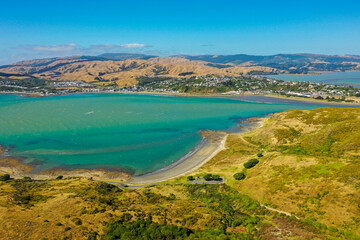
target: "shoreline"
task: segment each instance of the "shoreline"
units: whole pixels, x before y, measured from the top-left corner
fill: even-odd
[[[132,180],[127,183],[134,184],[148,184],[167,181],[187,174],[196,170],[212,159],[214,157],[220,152],[226,149],[226,141],[228,136],[233,133],[211,131],[210,138],[216,138],[207,141],[207,143],[199,147],[200,144],[192,151],[179,160],[168,166],[153,172],[149,173],[139,176],[133,176]],[[262,118],[252,118],[248,119],[249,126],[246,126],[240,129],[236,134],[242,134],[250,132],[262,127],[264,125],[263,121],[264,117]]]
[[[321,104],[335,106],[360,106],[360,102],[331,102],[324,100],[319,100],[312,98],[305,98],[293,96],[290,97],[284,96],[277,94],[268,94],[270,95],[265,94],[263,95],[258,95],[257,96],[272,97],[270,98],[284,99],[296,101],[300,102],[311,103]]]
[[[324,100],[320,100],[312,98],[307,98],[292,96],[289,97],[278,94],[223,94],[219,93],[209,94],[201,94],[181,93],[159,92],[131,92],[121,91],[117,92],[104,91],[100,92],[94,92],[90,94],[101,94],[105,93],[112,94],[146,95],[155,96],[183,97],[192,97],[215,98],[229,98],[240,97],[238,98],[245,97],[268,97],[278,99],[285,99],[290,100],[307,103],[313,103],[334,106],[360,106],[360,102],[360,98],[356,98],[359,102],[331,102]],[[36,98],[49,97],[63,96],[75,94],[87,94],[86,92],[82,92],[56,95],[47,96],[29,93],[4,93],[0,92],[0,94],[15,95],[32,98],[32,97]]]
[[[23,163],[21,159],[14,158],[8,155],[8,149],[0,145],[0,173],[8,174],[12,177],[17,179],[25,177],[30,177],[34,179],[42,180],[55,178],[59,176],[70,177],[90,177],[101,178],[116,179],[120,179],[124,181],[131,179],[131,175],[124,171],[116,171],[106,170],[101,168],[97,169],[82,169],[68,170],[60,168],[53,169],[47,170],[37,173],[32,173],[33,169],[33,165]]]
[[[203,138],[201,142],[191,151],[181,158],[173,163],[165,167],[152,172],[141,175],[134,176],[122,170],[116,171],[112,171],[101,169],[80,169],[74,170],[54,169],[43,171],[39,173],[31,173],[33,167],[29,164],[22,163],[19,159],[15,159],[7,155],[7,149],[1,146],[0,147],[0,172],[9,174],[14,178],[22,178],[26,176],[35,179],[42,180],[55,178],[60,175],[66,177],[83,177],[94,178],[100,180],[110,180],[128,183],[131,184],[149,184],[159,182],[167,181],[174,178],[182,176],[194,171],[199,168],[214,157],[220,152],[225,149],[226,142],[228,135],[234,132],[214,131],[205,130],[201,134]],[[265,117],[254,117],[245,120],[246,126],[241,127],[235,134],[247,133],[263,126],[263,120]]]

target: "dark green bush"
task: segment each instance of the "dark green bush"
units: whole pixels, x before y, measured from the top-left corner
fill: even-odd
[[[60,180],[64,178],[63,177],[61,174],[60,176],[56,177],[56,180]]]
[[[263,157],[263,153],[259,152],[257,155],[257,157]]]
[[[183,239],[187,239],[193,231],[190,229],[173,225],[168,225],[155,223],[150,219],[145,220],[141,219],[133,222],[129,222],[117,221],[110,224],[107,228],[105,232],[104,239],[110,240],[121,239]]]
[[[219,175],[212,175],[212,180],[217,181],[219,181],[221,179]]]
[[[249,169],[255,166],[259,163],[259,160],[255,159],[250,159],[248,162],[244,163],[244,167],[248,169]]]
[[[212,180],[212,174],[206,174],[204,177],[205,180],[208,181]]]
[[[32,181],[31,177],[26,176],[26,177],[23,178],[23,181],[31,182]]]
[[[80,218],[75,218],[71,220],[76,224],[74,225],[82,225],[82,222]]]
[[[189,181],[194,181],[196,179],[192,176],[188,176],[187,179]]]
[[[95,188],[95,190],[99,193],[107,194],[108,193],[113,192],[117,193],[115,192],[122,192],[122,190],[116,186],[115,185],[104,182],[100,182],[100,184],[99,182]]]
[[[10,175],[9,174],[5,174],[1,176],[0,177],[0,181],[6,181],[10,179]]]
[[[242,172],[238,173],[236,173],[232,176],[237,180],[240,180],[245,179],[246,175]]]

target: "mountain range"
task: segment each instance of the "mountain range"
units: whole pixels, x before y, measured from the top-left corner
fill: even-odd
[[[77,56],[20,61],[16,63],[8,65],[0,66],[0,78],[5,76],[8,78],[31,77],[54,80],[69,81],[84,81],[106,86],[115,84],[121,87],[133,85],[137,83],[137,78],[141,76],[164,76],[168,77],[191,76],[197,76],[210,74],[235,76],[240,75],[253,75],[287,73],[295,74],[324,71],[347,71],[360,69],[360,56],[352,55],[331,55],[309,54],[280,54],[268,56],[260,56],[240,54],[234,55],[199,55],[195,56],[187,55],[179,55],[167,57],[161,57],[143,54],[123,53],[106,53],[96,56]]]

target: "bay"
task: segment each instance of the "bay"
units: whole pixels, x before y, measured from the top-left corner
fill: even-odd
[[[322,106],[314,103],[305,103],[262,97],[227,98],[205,97],[184,97],[126,94],[96,93],[37,98],[26,98],[16,95],[0,95],[0,144],[10,149],[9,154],[14,157],[23,157],[23,162],[34,165],[34,173],[58,167],[69,169],[120,168],[128,171],[136,175],[151,172],[167,166],[176,161],[193,149],[201,142],[200,130],[233,130],[237,128],[240,120],[250,117],[264,116],[271,113],[294,109],[310,109]]]

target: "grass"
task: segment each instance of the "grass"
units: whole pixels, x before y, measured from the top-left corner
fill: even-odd
[[[251,133],[229,135],[225,149],[191,175],[195,177],[209,173],[225,177],[226,184],[157,185],[134,190],[122,189],[110,184],[92,181],[84,178],[67,178],[45,182],[22,180],[0,182],[0,239],[110,239],[115,233],[110,229],[137,229],[142,231],[142,226],[150,226],[156,231],[167,231],[171,229],[186,233],[186,237],[193,239],[272,239],[276,238],[293,239],[359,239],[360,213],[360,175],[359,150],[360,136],[358,128],[360,109],[325,108],[320,110],[290,111],[273,115],[271,119],[265,121],[265,126]],[[285,216],[263,208],[260,203],[291,213],[299,218]],[[260,163],[247,170],[243,165],[250,159],[258,159]],[[242,171],[247,177],[240,181],[234,180],[233,175]],[[186,175],[167,182],[171,183],[188,182]],[[261,152],[263,156],[257,156]]]
[[[248,160],[257,157],[257,153],[262,152],[264,156],[259,159],[261,163],[246,171],[246,178],[240,181],[229,178],[228,183],[240,192],[245,193],[257,200],[288,212],[292,212],[303,219],[309,218],[320,226],[324,224],[343,232],[360,234],[360,226],[357,222],[360,211],[357,202],[360,202],[360,165],[358,161],[360,154],[360,108],[323,108],[312,110],[295,110],[274,114],[270,119],[265,121],[265,126],[251,133],[230,135],[227,144],[228,149],[222,152],[202,167],[201,171],[206,172],[216,170],[227,176],[243,171],[242,165]]]
[[[322,229],[318,229],[305,222],[298,222],[291,219],[266,210],[260,206],[259,202],[245,194],[239,193],[236,189],[225,184],[167,185],[157,186],[134,190],[123,190],[113,185],[80,178],[63,178],[65,179],[51,181],[45,184],[39,184],[35,191],[42,196],[52,196],[28,206],[12,202],[7,202],[12,196],[14,189],[13,182],[1,182],[0,187],[0,226],[0,239],[110,239],[115,233],[110,229],[123,229],[131,226],[137,228],[141,226],[141,221],[145,221],[156,229],[182,229],[190,234],[190,239],[271,239],[275,236],[271,226],[281,223],[292,227],[293,231],[290,235],[294,237],[300,237],[304,234],[311,237],[322,236],[331,236],[335,233]],[[147,235],[152,232],[148,228]],[[33,184],[40,183],[32,180]]]

